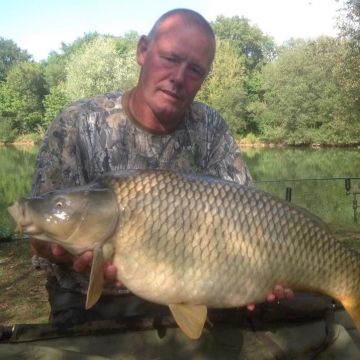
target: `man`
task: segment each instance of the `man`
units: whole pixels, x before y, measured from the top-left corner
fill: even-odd
[[[174,170],[187,173],[205,173],[247,185],[254,184],[237,145],[226,124],[219,114],[208,106],[193,101],[211,68],[215,53],[215,38],[211,27],[201,15],[189,10],[177,9],[164,14],[156,23],[148,36],[142,36],[138,44],[136,57],[141,70],[137,86],[129,91],[108,93],[75,102],[61,112],[49,128],[38,155],[33,181],[33,196],[55,189],[82,185],[89,182],[102,173],[122,169],[137,169],[142,168]],[[168,314],[167,307],[153,304],[138,298],[114,282],[116,268],[110,264],[104,269],[104,276],[109,282],[97,304],[87,312],[84,308],[85,296],[88,283],[86,275],[92,259],[92,252],[86,252],[76,259],[58,246],[46,244],[31,238],[31,245],[42,268],[46,269],[48,276],[47,288],[51,307],[51,320],[55,322],[77,323],[92,320],[130,316],[152,316]],[[292,291],[277,285],[267,299],[293,297]]]

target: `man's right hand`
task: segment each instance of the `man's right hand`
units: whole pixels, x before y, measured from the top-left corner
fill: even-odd
[[[93,251],[86,251],[78,256],[75,256],[71,254],[59,245],[46,242],[39,240],[35,238],[30,238],[30,244],[31,250],[37,255],[41,257],[45,258],[55,263],[63,263],[72,264],[75,271],[81,273],[85,275],[89,275],[93,257]],[[106,282],[111,283],[115,283],[116,286],[121,286],[120,282],[116,281],[116,267],[110,261],[104,265],[104,278]]]
[[[74,262],[75,257],[60,246],[56,244],[49,243],[35,238],[30,238],[30,247],[33,253],[39,256],[49,260],[55,263],[66,263],[70,264]]]

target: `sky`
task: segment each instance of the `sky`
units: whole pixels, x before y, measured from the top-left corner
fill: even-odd
[[[179,0],[57,0],[0,0],[0,37],[14,41],[21,49],[26,50],[33,56],[35,61],[45,60],[51,51],[59,52],[62,42],[69,44],[86,33],[91,32],[121,36],[129,31],[134,30],[141,34],[147,34],[156,20],[167,11],[179,7],[192,9],[201,13],[209,22],[215,20],[218,15],[223,15],[227,17],[237,16],[249,19],[252,25],[257,25],[265,34],[273,37],[278,45],[291,38],[315,38],[321,35],[337,36],[336,17],[343,1],[337,2],[333,0]]]

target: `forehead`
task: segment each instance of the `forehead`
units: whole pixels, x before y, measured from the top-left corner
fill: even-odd
[[[215,41],[208,32],[200,25],[193,22],[187,22],[178,17],[172,17],[165,20],[158,28],[155,34],[153,41],[157,49],[174,53],[180,56],[185,55],[189,55],[198,61],[200,61],[208,66],[210,66],[215,53]]]

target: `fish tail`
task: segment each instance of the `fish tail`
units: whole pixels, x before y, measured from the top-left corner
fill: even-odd
[[[354,322],[357,329],[360,333],[360,295],[358,299],[345,299],[341,301],[345,309],[348,313]]]

